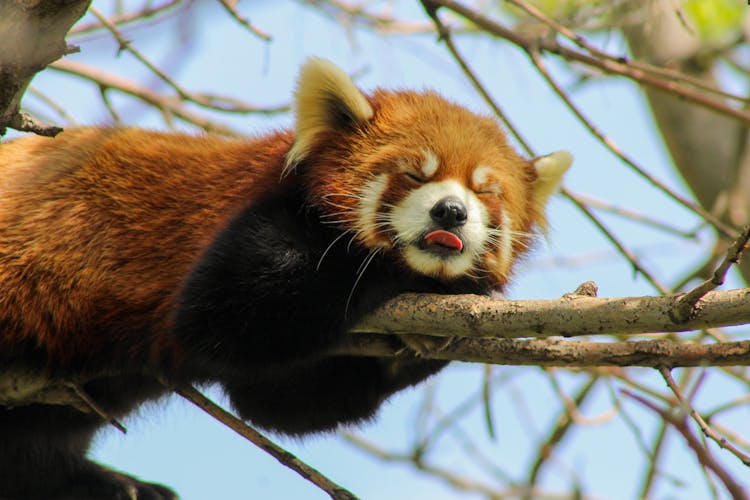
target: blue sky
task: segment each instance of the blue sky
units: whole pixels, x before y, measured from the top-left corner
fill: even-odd
[[[232,94],[259,105],[289,102],[298,66],[311,55],[326,57],[355,75],[361,88],[386,87],[431,88],[478,112],[489,112],[434,35],[411,37],[384,37],[346,28],[293,1],[245,2],[239,8],[274,39],[267,44],[251,36],[211,3],[200,3],[187,48],[174,50],[176,19],[150,28],[125,31],[134,45],[170,71],[176,80],[189,89]],[[174,397],[147,407],[126,420],[127,436],[109,428],[101,432],[92,451],[95,458],[124,471],[174,487],[187,500],[222,498],[306,499],[325,498],[324,494],[186,402]],[[652,215],[688,231],[698,224],[697,219],[630,172],[580,126],[531,67],[523,53],[504,43],[481,37],[460,39],[460,46],[486,85],[539,154],[566,148],[576,157],[565,184],[569,189]],[[520,299],[560,297],[588,279],[598,282],[600,297],[655,294],[571,204],[556,198],[549,208],[550,238],[522,265],[508,295]],[[603,384],[584,412],[603,419],[583,427],[558,453],[542,482],[546,490],[565,492],[577,481],[598,498],[633,498],[646,462],[631,432],[620,418],[605,419],[613,404],[607,388]],[[459,424],[498,465],[518,481],[524,478],[536,446],[561,406],[546,374],[535,368],[495,367],[500,387],[492,401],[497,437],[488,437],[479,405]],[[303,441],[280,438],[280,444],[363,498],[451,499],[468,497],[403,465],[388,464],[375,460],[335,436],[321,436]],[[673,169],[640,95],[625,80],[605,79],[576,87],[572,92],[574,99],[606,134],[657,177],[683,194],[688,193]],[[711,245],[706,233],[698,242],[674,238],[644,226],[605,214],[601,216],[657,276],[670,284],[701,261]],[[424,388],[400,394],[384,407],[376,422],[354,432],[391,450],[407,450],[417,431],[418,409],[426,394]],[[80,124],[105,124],[109,119],[94,87],[48,71],[35,78],[34,85],[63,104]],[[455,363],[428,387],[438,406],[446,413],[481,389],[483,366]],[[116,58],[116,46],[106,34],[79,41],[83,51],[69,59],[92,64],[137,81],[154,81],[126,52]],[[708,494],[694,458],[672,437],[667,469],[686,483],[676,486],[664,481],[655,498],[701,498]],[[457,472],[466,471],[488,481],[492,480],[467,461],[459,441],[449,437],[442,440],[430,458]],[[292,124],[290,115],[220,117],[252,135]],[[164,129],[160,116],[119,96],[111,102],[128,124]],[[706,391],[705,403],[724,400],[741,388],[713,373],[709,378],[718,391]],[[625,406],[648,440],[654,433],[654,419],[630,403]],[[417,4],[396,1],[396,13],[420,21],[426,20]],[[749,435],[747,407],[728,420],[739,433]],[[635,371],[637,378],[660,390],[664,384],[654,371],[643,369]],[[585,380],[580,374],[557,374],[563,389],[571,391]],[[553,59],[548,62],[563,83],[574,81]],[[618,36],[609,36],[606,47],[613,52],[625,52]],[[28,104],[40,110],[41,104],[29,97]],[[209,394],[221,401],[221,394],[213,388]]]

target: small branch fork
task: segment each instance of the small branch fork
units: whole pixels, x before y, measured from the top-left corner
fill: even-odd
[[[718,444],[720,448],[727,450],[738,458],[746,466],[750,467],[750,457],[725,438],[712,429],[699,413],[692,407],[690,403],[684,395],[672,376],[670,369],[661,366],[658,370],[673,393],[685,413],[689,414],[692,419],[696,422],[705,436]]]
[[[238,0],[219,0],[219,2],[231,17],[248,31],[265,42],[269,42],[273,39],[270,35],[258,27],[254,25],[246,18],[239,13],[237,9],[237,5]]]
[[[670,424],[678,431],[703,467],[712,472],[723,484],[734,500],[747,500],[748,496],[742,485],[737,482],[732,476],[713,456],[710,452],[690,430],[685,418],[681,418],[673,413],[658,406],[644,397],[629,390],[624,389],[620,392],[655,413],[662,419]]]
[[[750,238],[750,225],[744,228],[737,238],[729,248],[723,261],[714,272],[711,278],[705,281],[695,288],[680,297],[675,305],[674,312],[675,320],[681,322],[685,321],[698,312],[698,302],[709,292],[722,285],[731,266],[738,263],[743,252],[747,249]]]

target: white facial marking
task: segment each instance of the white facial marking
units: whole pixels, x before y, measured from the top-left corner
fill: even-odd
[[[426,179],[430,178],[434,175],[437,170],[439,166],[439,161],[437,157],[433,152],[428,150],[423,150],[424,158],[421,168],[422,173]]]
[[[357,226],[357,231],[363,241],[379,246],[383,246],[382,241],[376,238],[379,228],[378,212],[383,194],[388,186],[389,177],[388,174],[380,174],[366,183],[360,194],[360,200],[358,208]]]
[[[428,183],[413,191],[393,208],[391,215],[391,225],[397,234],[396,241],[404,247],[404,257],[408,264],[416,271],[426,275],[450,277],[457,277],[471,271],[475,264],[475,260],[480,258],[486,246],[488,237],[487,225],[489,218],[485,208],[473,192],[455,180]],[[454,196],[463,201],[467,211],[467,222],[456,230],[463,242],[464,246],[462,253],[448,257],[442,257],[418,247],[420,238],[435,226],[429,212],[437,202],[448,196]]]
[[[491,172],[491,168],[487,166],[480,166],[482,165],[476,167],[472,173],[472,178],[471,178],[473,186],[476,188],[483,186],[489,179],[489,175]]]

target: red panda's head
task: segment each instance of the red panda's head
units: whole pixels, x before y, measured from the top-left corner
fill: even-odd
[[[508,281],[514,260],[528,249],[535,230],[545,230],[544,204],[557,189],[573,158],[565,151],[532,160],[523,159],[509,144],[495,120],[479,116],[430,92],[390,91],[378,90],[370,95],[363,94],[343,71],[323,59],[310,59],[301,70],[296,97],[296,139],[286,158],[285,175],[295,171],[306,179],[309,205],[317,207],[326,221],[337,225],[366,250],[388,253],[415,272],[448,281],[466,276],[488,279],[499,289]]]

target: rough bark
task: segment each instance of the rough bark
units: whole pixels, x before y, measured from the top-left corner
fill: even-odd
[[[750,366],[750,341],[741,341],[712,344],[679,343],[664,339],[620,342],[598,342],[551,339],[464,338],[455,339],[421,356],[429,359],[454,360],[502,365],[564,367],[575,368],[617,366],[621,367],[636,366],[657,368],[731,366]],[[409,357],[414,355],[400,349],[383,337],[370,334],[353,335],[346,345],[340,348],[336,353],[357,356]]]
[[[4,134],[7,127],[49,135],[56,135],[61,129],[41,124],[20,112],[20,103],[23,95],[34,76],[52,62],[77,49],[66,45],[65,36],[74,23],[84,15],[91,0],[5,0],[0,3],[0,36],[3,46],[0,52],[0,137]]]
[[[571,296],[550,300],[498,300],[472,295],[453,295],[405,294],[387,303],[352,329],[356,333],[426,334],[434,336],[513,338],[541,338],[553,336],[618,335],[664,332],[678,332],[750,323],[750,288],[709,292],[698,303],[694,313],[685,321],[678,321],[677,302],[680,296],[603,298]]]

